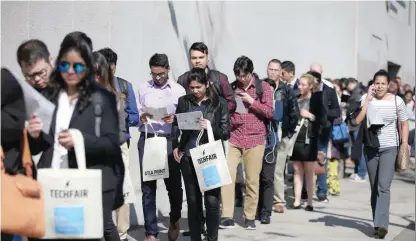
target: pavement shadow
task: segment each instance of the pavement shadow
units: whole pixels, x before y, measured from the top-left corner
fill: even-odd
[[[336,226],[348,228],[355,229],[360,231],[369,237],[373,237],[373,234],[374,230],[372,226],[372,225],[362,221],[343,218],[341,218],[334,216],[325,215],[324,217],[321,217],[317,219],[313,219],[309,220],[309,222],[316,223],[324,223],[326,227],[327,226],[334,227],[338,227]]]

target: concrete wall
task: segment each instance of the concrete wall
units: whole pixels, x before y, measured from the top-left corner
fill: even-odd
[[[30,38],[38,38],[46,42],[53,56],[57,54],[60,43],[67,32],[77,30],[84,31],[93,39],[94,49],[109,46],[119,54],[118,75],[130,80],[135,87],[141,82],[149,79],[148,59],[156,52],[168,54],[172,68],[171,78],[175,78],[189,68],[187,50],[194,41],[203,41],[208,45],[210,52],[210,64],[234,79],[232,69],[235,59],[241,55],[246,55],[254,61],[255,69],[261,76],[265,75],[267,62],[272,58],[291,60],[296,64],[297,74],[305,73],[311,63],[316,61],[324,66],[325,76],[330,77],[353,76],[365,81],[371,78],[374,72],[382,67],[386,67],[387,60],[393,61],[403,67],[400,73],[408,82],[414,83],[415,69],[415,41],[414,18],[411,26],[396,20],[387,15],[384,2],[280,2],[235,1],[217,2],[202,1],[194,2],[177,1],[119,2],[76,1],[66,2],[3,2],[1,3],[2,34],[1,39],[2,55],[2,64],[19,73],[15,51],[21,42]],[[383,37],[381,43],[374,40],[372,34]],[[389,44],[387,48],[385,43],[388,38]]]

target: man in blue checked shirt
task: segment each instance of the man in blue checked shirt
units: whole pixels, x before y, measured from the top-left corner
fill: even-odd
[[[124,79],[119,77],[115,77],[115,82],[117,89],[117,91],[122,93],[126,95],[126,111],[128,115],[126,121],[126,126],[129,127],[137,126],[139,123],[139,112],[137,107],[136,100],[133,88],[131,83]],[[104,48],[98,51],[104,55],[111,66],[114,76],[115,76],[117,61],[118,57],[116,53],[112,49],[108,48]],[[127,127],[127,132],[126,136],[128,147],[130,144],[130,135]]]
[[[139,124],[139,112],[137,107],[135,95],[132,87],[131,83],[119,77],[115,77],[115,81],[116,87],[118,92],[124,94],[126,97],[126,104],[125,102],[127,116],[126,121],[127,132],[126,134],[127,146],[122,144],[121,149],[124,163],[126,168],[130,167],[129,166],[129,149],[128,149],[130,142],[129,127],[136,126]],[[117,228],[121,241],[127,241],[127,232],[130,226],[130,216],[129,205],[126,203],[116,210]],[[109,48],[105,48],[98,51],[103,54],[109,63],[114,74],[115,74],[117,61],[117,55],[114,51]]]

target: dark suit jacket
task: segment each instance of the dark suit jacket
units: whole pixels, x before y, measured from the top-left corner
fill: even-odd
[[[119,142],[119,127],[118,118],[115,95],[111,93],[96,84],[94,87],[94,95],[100,95],[102,100],[102,112],[101,119],[100,138],[95,135],[95,122],[94,103],[90,102],[83,111],[79,111],[79,101],[76,105],[70,122],[69,128],[77,129],[82,133],[84,140],[87,168],[92,169],[102,169],[102,183],[103,191],[115,190],[117,183],[116,170],[122,162],[121,152]],[[53,155],[56,119],[57,105],[51,125],[50,134],[42,133],[41,137],[37,139],[29,138],[32,154],[37,154],[43,152],[38,164],[38,168],[47,168],[51,167]],[[68,151],[68,160],[70,168],[77,168],[75,152],[72,149]]]
[[[327,122],[323,128],[322,131],[321,140],[325,142],[329,141],[331,135],[332,129],[332,125],[335,119],[339,118],[341,115],[341,111],[335,89],[332,88],[324,84],[323,83],[322,96],[323,106],[325,110],[327,117]]]
[[[22,166],[22,159],[21,152],[23,132],[26,118],[24,96],[21,87],[13,75],[6,69],[2,68],[1,71],[1,144],[3,148],[5,156],[4,164],[6,169],[9,172],[17,172]]]

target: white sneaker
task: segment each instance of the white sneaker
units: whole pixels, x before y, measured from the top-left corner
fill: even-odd
[[[365,177],[363,178],[357,175],[357,174],[353,174],[349,177],[351,181],[358,182],[366,182],[366,178]]]

